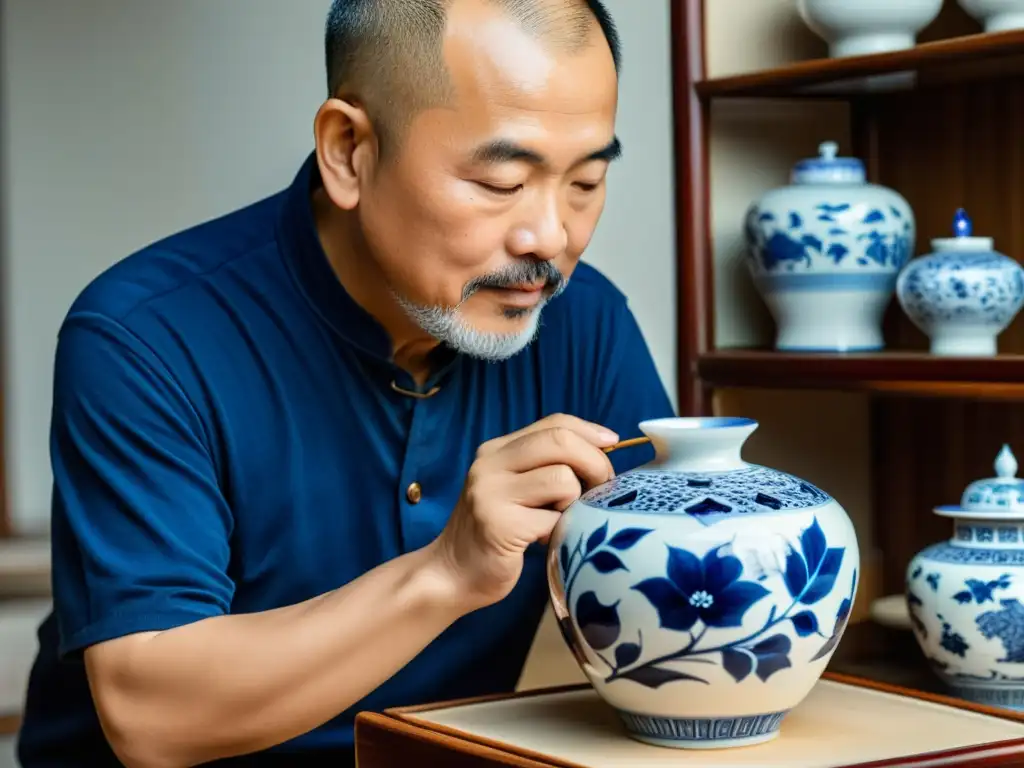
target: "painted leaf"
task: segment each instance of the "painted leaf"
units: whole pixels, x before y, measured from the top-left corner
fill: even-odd
[[[807,584],[808,574],[807,565],[800,553],[790,547],[786,559],[784,580],[791,597],[796,598],[802,593]]]
[[[802,244],[820,253],[822,249],[822,241],[813,235],[805,234],[801,240]]]
[[[582,634],[589,646],[595,650],[602,650],[611,646],[618,639],[621,628],[621,624],[617,609],[618,601],[607,606],[601,602],[593,591],[586,591],[579,596],[576,603],[576,620]]]
[[[628,642],[620,644],[616,647],[615,652],[616,665],[620,668],[628,666],[636,662],[640,656],[641,652],[641,647],[636,643]]]
[[[628,570],[619,557],[614,553],[607,551],[601,551],[593,555],[590,561],[593,566],[601,573],[608,573],[619,570]]]
[[[679,631],[687,631],[691,629],[699,617],[698,611],[670,580],[662,577],[656,577],[641,581],[632,588],[640,592],[648,600],[658,613],[660,625],[664,628]]]
[[[756,658],[756,674],[763,681],[767,681],[772,675],[781,670],[792,666],[788,654],[791,649],[791,641],[786,635],[777,634],[764,639],[749,649]]]
[[[706,680],[696,676],[670,669],[651,666],[642,666],[621,674],[620,677],[631,680],[647,687],[655,689],[669,682],[682,681],[691,681],[708,684]]]
[[[608,546],[620,551],[625,551],[632,547],[644,537],[651,532],[652,529],[640,528],[625,528],[617,532],[608,542]]]
[[[559,559],[563,583],[566,581],[568,573],[570,556],[570,552],[567,544],[563,543],[560,547],[559,552]]]
[[[746,678],[754,668],[754,658],[746,652],[736,649],[727,649],[722,652],[722,661],[724,669],[733,677],[736,682],[740,682]]]
[[[820,563],[825,554],[827,545],[824,533],[815,517],[811,525],[802,532],[801,539],[802,549],[808,572],[813,573],[817,570]]]
[[[831,593],[843,559],[844,548],[829,548],[821,562],[816,576],[801,598],[800,602],[806,605],[814,604]]]
[[[595,551],[606,539],[608,528],[608,522],[606,521],[603,525],[591,533],[587,541],[585,553],[588,555]]]
[[[832,243],[827,250],[828,257],[832,259],[834,263],[839,263],[849,252],[848,248],[844,245],[840,243]],[[840,233],[845,235],[845,232]]]
[[[811,657],[810,661],[815,661],[824,657],[831,652],[838,642],[838,635],[834,635],[829,638],[815,654],[815,655]]]
[[[816,615],[811,610],[804,610],[792,616],[791,621],[795,630],[799,636],[806,637],[818,631],[819,627]]]

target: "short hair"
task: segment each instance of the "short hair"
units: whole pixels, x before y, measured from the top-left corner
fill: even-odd
[[[358,98],[373,120],[383,154],[395,143],[414,115],[426,108],[450,102],[452,94],[442,50],[442,42],[450,0],[333,0],[326,23],[325,45],[328,97]],[[602,0],[488,0],[498,5],[528,31],[563,47],[577,48],[585,44],[595,20],[609,47],[617,73],[621,65],[621,45],[615,24]]]

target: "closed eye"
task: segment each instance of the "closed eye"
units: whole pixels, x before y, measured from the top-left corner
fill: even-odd
[[[477,184],[492,193],[506,196],[514,194],[522,189],[522,184],[508,187],[494,185],[478,181]]]

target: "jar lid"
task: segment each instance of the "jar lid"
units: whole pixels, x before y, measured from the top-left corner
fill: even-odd
[[[954,215],[953,224],[953,236],[946,238],[936,238],[931,240],[932,249],[936,252],[953,252],[964,253],[991,252],[994,247],[994,241],[992,237],[979,237],[973,235],[973,223],[964,208],[958,208]]]
[[[954,516],[1024,518],[1024,480],[1016,477],[1018,463],[1009,446],[1005,443],[1000,450],[994,462],[996,477],[977,480],[969,484],[962,494],[959,506],[949,506],[936,508],[936,513]]]
[[[796,163],[791,170],[790,180],[792,184],[851,184],[864,183],[866,177],[864,164],[858,159],[853,157],[837,157],[838,147],[837,142],[827,141],[819,145],[819,156],[815,158],[806,158]]]

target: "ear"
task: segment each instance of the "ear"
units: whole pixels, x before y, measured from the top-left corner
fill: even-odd
[[[322,105],[315,118],[314,129],[317,157],[325,191],[335,205],[346,210],[352,210],[359,202],[361,182],[370,171],[373,159],[376,155],[376,139],[369,116],[363,108],[351,102],[331,97]]]

